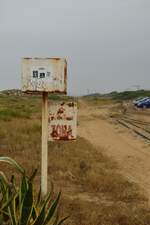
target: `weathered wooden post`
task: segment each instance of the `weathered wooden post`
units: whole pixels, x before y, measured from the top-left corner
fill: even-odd
[[[48,161],[48,92],[43,92],[42,95],[42,141],[42,145],[41,162],[41,192],[42,196],[45,196],[47,192],[47,183],[48,177],[47,179]]]

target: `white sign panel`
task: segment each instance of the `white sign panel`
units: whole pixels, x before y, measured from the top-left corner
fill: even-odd
[[[41,92],[62,93],[66,93],[67,71],[67,66],[66,61],[65,59],[53,58],[24,58],[22,61],[22,91],[27,92]]]
[[[77,104],[73,102],[63,103],[65,102],[55,102],[57,103],[50,104],[49,107],[48,126],[48,139],[49,141],[62,140],[75,140],[77,135]]]

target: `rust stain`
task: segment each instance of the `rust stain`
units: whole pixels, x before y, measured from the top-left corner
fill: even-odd
[[[65,92],[67,92],[67,61],[65,60],[64,74],[64,78],[65,88]]]
[[[70,121],[73,120],[73,117],[66,117],[66,120]]]
[[[44,58],[42,59],[55,60],[61,60],[61,58],[57,57],[51,57],[53,58],[49,57]]]
[[[64,78],[66,81],[67,75],[67,65],[65,65],[64,70]]]
[[[71,127],[67,127],[67,125],[63,125],[61,126],[59,125],[55,126],[55,124],[52,128],[51,136],[55,139],[55,138],[61,140],[69,140],[73,138],[72,134],[72,130]],[[60,132],[60,127],[61,129],[61,135]]]
[[[53,128],[51,135],[53,138],[57,137],[58,135],[56,130],[54,129]]]
[[[69,102],[71,103],[68,103],[69,108],[70,107],[74,107],[74,103],[73,102]]]
[[[50,92],[53,93],[61,93],[59,94],[64,93],[66,92],[62,91],[61,91],[57,89],[53,91]]]
[[[58,120],[62,120],[63,118],[63,116],[62,118],[59,114],[57,117]]]
[[[34,95],[41,95],[43,91],[37,91],[39,90],[34,91],[28,90],[24,90],[26,91],[21,91],[24,93]],[[56,91],[50,91],[50,93],[55,94],[53,93],[60,94],[68,94],[66,92],[62,91],[54,90]],[[45,92],[47,92],[46,90]]]
[[[54,58],[53,59],[57,61],[62,59],[60,58],[56,58],[58,57]]]
[[[58,102],[56,103],[50,104],[49,113],[49,122],[48,126],[49,134],[49,140],[75,140],[76,138],[76,129],[77,125],[76,121],[77,117],[77,107],[76,103],[71,102],[69,103],[62,102]]]
[[[65,110],[62,106],[61,108],[58,109],[57,114],[63,114]]]

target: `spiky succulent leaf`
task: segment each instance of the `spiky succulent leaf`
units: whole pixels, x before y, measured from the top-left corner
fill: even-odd
[[[38,170],[36,169],[35,169],[32,174],[29,178],[29,182],[33,182],[34,179],[36,175]]]
[[[60,225],[70,217],[68,216],[64,218],[59,221],[57,225]]]
[[[37,212],[35,206],[33,204],[33,208],[32,211],[31,216],[34,222],[36,220],[37,216]]]
[[[7,190],[7,200],[8,200],[12,197],[13,197],[12,200],[8,206],[8,210],[9,216],[11,223],[11,225],[17,225],[16,215],[16,211],[15,198],[16,198],[15,194],[12,190],[10,186],[9,186]]]
[[[20,205],[21,205],[25,195],[27,193],[28,189],[28,183],[27,179],[25,175],[22,176],[20,191]]]
[[[31,217],[33,206],[33,192],[32,183],[29,183],[27,192],[26,192],[22,203],[21,210],[20,221],[20,225],[27,225]]]
[[[14,160],[8,157],[0,157],[0,162],[4,162],[10,164],[11,165],[16,169],[22,174],[26,173],[25,172],[25,171],[21,165],[20,165]]]
[[[54,216],[56,209],[57,208],[61,193],[60,191],[56,199],[53,203],[48,211],[46,218],[43,225],[44,225],[48,224],[52,217]]]
[[[40,225],[38,224],[42,225],[45,219],[46,211],[46,206],[44,205],[40,212],[38,216],[33,224],[34,225]]]

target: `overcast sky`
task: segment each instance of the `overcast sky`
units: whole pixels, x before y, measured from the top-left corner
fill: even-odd
[[[21,76],[20,61],[22,57],[63,57],[67,58],[68,64],[68,92],[71,94],[86,94],[88,89],[91,92],[107,92],[115,90],[121,90],[132,89],[134,85],[140,85],[141,88],[150,89],[150,0],[0,0],[0,89],[13,88],[20,88],[21,84],[20,80]]]

